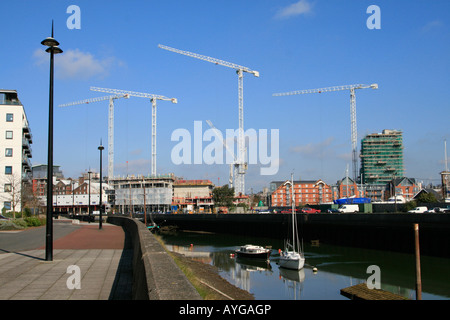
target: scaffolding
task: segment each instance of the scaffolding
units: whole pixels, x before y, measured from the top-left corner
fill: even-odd
[[[383,130],[383,133],[368,134],[361,142],[361,152],[360,156],[361,160],[361,179],[364,184],[386,184],[393,179],[397,177],[403,177],[405,173],[404,171],[403,158],[403,140],[401,131],[391,130]]]
[[[169,211],[172,203],[173,184],[175,180],[174,174],[168,174],[166,175],[159,175],[147,177],[141,176],[132,176],[113,178],[115,179],[109,181],[113,186],[115,190],[115,205],[117,210],[123,214],[127,214],[139,212],[165,212]]]

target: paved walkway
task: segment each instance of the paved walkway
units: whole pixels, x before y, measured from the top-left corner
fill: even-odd
[[[132,250],[128,245],[125,233],[121,227],[103,223],[103,227],[100,231],[96,223],[76,225],[71,233],[55,240],[53,246],[53,261],[45,261],[45,247],[38,247],[32,250],[9,252],[5,250],[0,255],[0,300],[124,300],[131,299],[131,291],[132,269],[131,265],[132,255]],[[80,288],[75,287],[79,278]],[[40,240],[39,246],[43,243]],[[53,228],[57,227],[57,222]],[[62,222],[66,224],[71,222]],[[17,237],[17,233],[13,234]]]

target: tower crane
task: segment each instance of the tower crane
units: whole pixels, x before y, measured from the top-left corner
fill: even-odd
[[[235,69],[238,76],[238,91],[239,113],[238,149],[237,166],[238,167],[237,174],[235,178],[235,190],[236,194],[245,194],[245,175],[247,170],[246,153],[244,135],[244,116],[243,93],[243,78],[244,72],[252,74],[256,77],[259,77],[259,72],[237,64],[206,56],[173,48],[159,44],[157,47],[170,51],[212,63]]]
[[[237,170],[238,163],[233,151],[230,149],[226,143],[226,141],[220,136],[218,131],[215,127],[210,120],[206,120],[206,121],[208,124],[214,131],[218,139],[220,139],[223,144],[232,157],[233,157],[234,161],[231,165],[230,163],[229,180],[229,187],[232,188],[233,188],[233,168],[234,166],[234,170],[238,171]]]
[[[91,87],[90,90],[93,91],[105,92],[109,93],[118,94],[150,99],[152,106],[152,135],[151,152],[152,154],[151,173],[152,176],[156,176],[156,125],[157,107],[156,100],[170,101],[176,104],[178,99],[174,98],[168,98],[164,96],[160,95],[130,91],[115,89],[103,88],[95,87]]]
[[[86,104],[108,100],[109,100],[108,128],[108,179],[112,179],[114,176],[114,116],[114,100],[122,98],[129,98],[129,94],[117,94],[113,95],[88,99],[70,103],[64,104],[59,105],[59,107],[65,107],[83,104]]]
[[[272,96],[283,96],[303,94],[320,93],[346,90],[350,90],[350,105],[351,127],[352,158],[353,170],[354,179],[355,183],[358,176],[357,151],[357,134],[356,111],[356,100],[355,89],[365,89],[369,88],[374,89],[378,89],[378,84],[365,85],[363,84],[357,84],[353,85],[336,86],[324,88],[304,90],[301,90],[283,93],[276,93]]]

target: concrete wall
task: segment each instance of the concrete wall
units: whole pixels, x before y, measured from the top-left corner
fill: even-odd
[[[131,239],[133,250],[133,281],[132,298],[135,300],[202,300],[199,294],[162,246],[155,238],[153,234],[146,228],[144,224],[134,219],[128,217],[118,216],[109,216],[106,222],[116,225],[122,226],[127,234]]]
[[[319,214],[297,214],[297,221],[301,236],[305,241],[320,240],[320,243],[325,243],[364,248],[409,253],[414,253],[414,235],[413,224],[418,223],[420,227],[420,253],[426,255],[450,258],[450,214],[443,213],[435,214],[430,213],[424,214],[400,213],[369,213],[333,214],[321,213]],[[158,224],[164,222],[164,225],[175,225],[181,230],[195,230],[220,233],[273,238],[282,240],[286,238],[291,214],[163,214],[159,215],[153,214],[153,220]]]

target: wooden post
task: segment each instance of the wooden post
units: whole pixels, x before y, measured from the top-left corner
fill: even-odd
[[[422,291],[421,276],[420,261],[420,257],[419,236],[419,226],[418,224],[414,224],[415,244],[415,252],[416,272],[416,300],[422,300]]]

